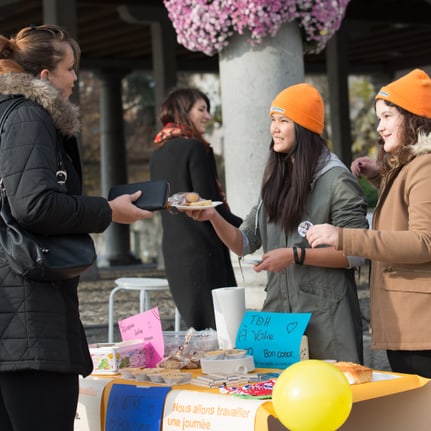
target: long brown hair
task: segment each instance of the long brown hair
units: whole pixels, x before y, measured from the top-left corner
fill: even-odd
[[[197,131],[195,127],[189,119],[188,115],[193,106],[198,100],[203,99],[207,106],[207,110],[210,111],[210,101],[206,94],[195,88],[178,88],[170,91],[161,106],[159,114],[159,120],[163,127],[164,126],[169,123],[173,123],[181,127],[189,136],[205,142],[201,134]]]
[[[328,153],[326,140],[319,135],[304,128],[295,123],[296,146],[294,152],[288,154],[275,152],[273,139],[270,145],[270,152],[264,172],[261,191],[262,200],[269,222],[280,223],[287,234],[297,228],[306,210],[310,187],[322,153]]]
[[[377,157],[378,167],[383,175],[389,171],[406,163],[414,156],[410,150],[410,147],[417,144],[419,133],[423,133],[427,135],[431,133],[431,119],[416,115],[388,101],[384,100],[382,101],[388,106],[393,107],[402,115],[403,119],[400,134],[400,139],[402,144],[397,154],[387,153],[384,149],[384,139],[380,135],[377,142],[379,147]]]

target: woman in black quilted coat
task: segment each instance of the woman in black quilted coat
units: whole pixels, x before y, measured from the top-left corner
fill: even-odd
[[[185,192],[197,192],[202,198],[224,202],[215,209],[231,224],[239,226],[242,220],[231,212],[226,202],[219,180],[213,150],[203,137],[210,115],[210,103],[208,97],[197,89],[179,88],[170,92],[161,107],[159,118],[163,127],[155,139],[156,149],[152,155],[150,162],[152,179],[166,178],[170,184],[172,193]],[[237,285],[228,249],[219,239],[210,223],[198,223],[192,220],[183,213],[177,214],[162,211],[163,240],[162,244],[166,273],[172,295],[179,311],[187,326],[200,330],[215,328],[215,321],[212,296],[212,289]]]
[[[24,96],[25,100],[9,114],[0,137],[0,172],[14,217],[26,230],[47,235],[103,232],[111,222],[128,223],[152,216],[149,212],[140,210],[132,204],[140,195],[123,195],[110,202],[103,198],[81,196],[81,168],[76,136],[79,130],[78,109],[68,101],[77,77],[76,73],[80,54],[79,45],[60,27],[50,25],[22,29],[14,38],[0,37],[0,117],[15,95]],[[77,294],[79,277],[57,282],[36,282],[14,275],[0,247],[0,430],[5,431],[27,431],[39,427],[45,431],[72,431],[78,398],[79,374],[86,376],[93,370],[85,335],[80,320]],[[61,192],[56,177],[57,166],[56,149],[57,141],[67,173],[67,193]]]

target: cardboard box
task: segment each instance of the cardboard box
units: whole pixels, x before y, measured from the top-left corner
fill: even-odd
[[[129,367],[146,367],[144,344],[143,340],[130,340],[117,343],[105,343],[91,344],[89,347],[90,352],[93,362],[93,374],[118,374],[119,369]]]

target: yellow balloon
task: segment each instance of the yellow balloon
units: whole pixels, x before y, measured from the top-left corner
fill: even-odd
[[[345,422],[349,415],[352,407],[352,393],[351,386],[343,372],[329,363],[319,360],[304,360],[291,365],[281,373],[273,387],[272,398],[273,406],[276,414],[281,423],[291,431],[335,431]]]

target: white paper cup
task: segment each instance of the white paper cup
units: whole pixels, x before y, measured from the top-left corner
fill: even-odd
[[[245,311],[245,287],[225,287],[225,288],[212,289],[217,335],[220,349],[230,349],[235,348],[235,343],[237,332],[242,321]]]

